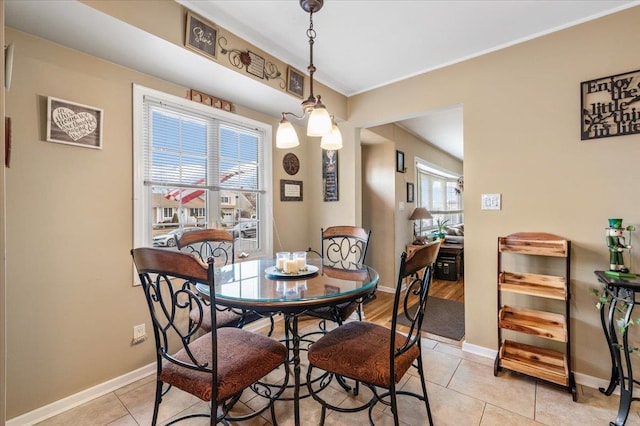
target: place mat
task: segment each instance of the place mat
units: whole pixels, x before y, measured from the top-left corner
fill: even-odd
[[[464,303],[435,297],[429,296],[427,302],[422,326],[422,330],[426,332],[458,341],[464,337],[465,333],[465,326]],[[402,312],[398,318],[398,323],[406,326],[410,324]]]

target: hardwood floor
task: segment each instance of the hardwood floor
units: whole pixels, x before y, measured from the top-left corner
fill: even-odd
[[[380,291],[378,291],[375,298],[363,306],[364,317],[366,321],[378,324],[387,327],[391,326],[391,315],[394,299],[394,294]],[[429,297],[436,297],[464,302],[464,282],[462,278],[456,282],[443,280],[433,280],[429,292]],[[300,319],[299,329],[304,329],[308,327],[317,327],[318,319],[316,318],[303,316]],[[449,339],[428,333],[424,333],[425,337],[456,346],[460,346],[460,342]],[[274,335],[280,335],[277,333],[284,333],[282,321],[276,321]],[[267,332],[266,326],[261,332]],[[261,330],[258,328],[253,331]]]

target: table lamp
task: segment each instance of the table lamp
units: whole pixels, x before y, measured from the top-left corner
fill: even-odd
[[[418,235],[416,237],[415,227],[414,223],[414,244],[424,244],[425,242],[424,238],[422,235],[422,219],[431,219],[432,215],[423,207],[417,207],[412,213],[409,220],[420,220],[420,230]]]

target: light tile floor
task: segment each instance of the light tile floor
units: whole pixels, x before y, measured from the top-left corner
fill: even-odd
[[[497,377],[493,376],[493,360],[470,354],[451,344],[425,339],[423,343],[423,354],[428,393],[435,425],[501,425],[606,425],[616,417],[618,396],[606,397],[595,389],[578,386],[578,402],[573,402],[570,394],[564,389],[514,373],[504,372]],[[154,376],[150,376],[38,424],[40,425],[109,426],[149,425],[152,415],[155,384]],[[186,412],[206,412],[207,404],[175,388],[164,398],[159,415],[160,425]],[[400,397],[399,408],[402,425],[422,426],[426,424],[426,411],[423,404],[411,398]],[[325,425],[368,425],[368,419],[366,411],[354,414],[328,412]],[[318,425],[320,412],[319,405],[311,398],[301,400],[301,417],[303,425]],[[276,402],[276,417],[279,425],[293,425],[292,402]],[[353,396],[344,392],[341,388],[332,386],[326,391],[331,400],[343,407],[355,405]],[[374,411],[375,425],[393,425],[393,419],[388,408],[381,406]],[[401,382],[401,388],[419,391],[420,383],[416,372],[411,368]],[[264,426],[272,424],[268,411],[253,420],[239,424]],[[259,398],[245,392],[242,401],[246,409],[260,403]],[[633,407],[626,425],[640,425],[638,406]],[[208,425],[208,418],[181,422],[185,425]],[[365,387],[358,399],[367,395]],[[301,373],[306,375],[306,365]]]

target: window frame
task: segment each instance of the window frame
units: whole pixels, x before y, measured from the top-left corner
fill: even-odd
[[[448,184],[451,183],[457,184],[460,174],[450,171],[421,159],[416,157],[415,162],[415,179],[417,190],[417,194],[415,198],[416,202],[416,207],[424,207],[432,214],[433,218],[425,220],[426,226],[422,227],[423,233],[436,229],[436,218],[443,217],[448,219],[451,215],[459,215],[459,220],[455,222],[449,220],[448,225],[454,225],[464,222],[464,207],[462,194],[457,194],[460,210],[447,210],[448,200]],[[431,175],[441,179],[445,184],[443,189],[444,197],[444,210],[436,210],[426,204],[422,196],[422,181],[420,177],[421,174]]]
[[[263,159],[264,193],[259,197],[261,201],[258,210],[261,214],[260,237],[263,243],[260,251],[255,253],[255,258],[271,257],[273,242],[272,222],[273,213],[271,200],[273,196],[272,181],[272,126],[268,124],[162,92],[139,85],[133,83],[133,216],[133,247],[152,246],[152,237],[145,232],[152,226],[150,211],[152,199],[151,191],[147,190],[144,184],[144,174],[145,170],[144,159],[144,97],[149,96],[179,107],[209,116],[214,119],[229,123],[253,128],[263,133]]]

